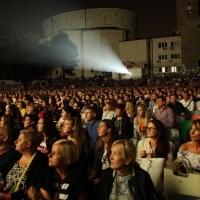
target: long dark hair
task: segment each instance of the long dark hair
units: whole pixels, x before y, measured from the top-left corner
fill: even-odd
[[[112,120],[106,119],[104,119],[99,122],[99,123],[103,122],[106,126],[106,127],[111,129],[110,136],[110,138],[108,142],[107,153],[107,155],[110,155],[111,151],[111,147],[114,141],[116,141],[118,137],[118,134],[115,128],[114,122]],[[96,150],[99,151],[99,150],[104,148],[104,143],[102,137],[99,137],[96,143]]]
[[[153,123],[156,128],[158,132],[157,138],[157,142],[155,150],[154,157],[155,157],[159,158],[158,157],[167,159],[168,154],[170,150],[170,144],[167,139],[164,125],[160,120],[152,119],[154,120],[151,120],[147,123],[149,124],[150,122]]]

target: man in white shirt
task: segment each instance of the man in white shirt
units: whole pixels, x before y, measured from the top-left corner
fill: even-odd
[[[184,99],[180,100],[180,104],[181,102],[185,108],[187,108],[188,111],[194,111],[195,107],[195,104],[193,100],[190,100],[189,95],[187,92],[184,92],[183,94],[183,98]]]

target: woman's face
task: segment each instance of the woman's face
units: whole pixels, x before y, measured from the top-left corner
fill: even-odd
[[[68,116],[68,113],[63,109],[62,108],[61,116],[64,121]]]
[[[125,159],[121,149],[119,145],[117,144],[111,147],[110,163],[111,168],[117,170],[122,170],[130,163],[126,161],[128,160],[126,159]]]
[[[38,132],[43,132],[44,128],[44,119],[42,118],[40,118],[38,122],[37,127]]]
[[[200,127],[195,126],[197,125],[192,124],[190,131],[190,137],[192,141],[200,141]]]
[[[10,108],[6,108],[5,115],[12,115],[13,114]]]
[[[52,152],[48,155],[49,159],[49,166],[52,167],[58,168],[59,167],[64,166],[65,162],[63,158],[63,157],[60,145],[56,144],[58,145],[54,144],[52,147]]]
[[[25,138],[23,134],[20,134],[18,138],[14,143],[15,145],[15,149],[20,152],[22,153],[23,151],[27,149],[27,140],[26,142]]]
[[[66,120],[63,127],[63,132],[66,133],[72,133],[70,132],[74,131],[74,126],[72,125],[72,121]]]
[[[149,122],[146,127],[146,131],[148,139],[149,138],[153,138],[157,137],[158,133],[158,131],[154,124],[151,122]]]
[[[107,127],[105,122],[101,121],[99,124],[99,125],[97,129],[99,138],[100,137],[102,137],[108,135],[110,133],[111,129]]]
[[[128,102],[126,102],[125,106],[125,110],[128,110],[130,107],[130,103]]]
[[[110,105],[106,103],[105,108],[106,110],[110,110],[111,109]]]
[[[143,108],[139,106],[137,108],[137,113],[139,117],[144,117],[145,116],[145,112]]]
[[[32,121],[31,121],[30,117],[26,116],[24,122],[24,128],[29,127],[32,125]]]

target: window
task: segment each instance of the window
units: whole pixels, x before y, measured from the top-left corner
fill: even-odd
[[[171,42],[171,47],[179,47],[180,45],[180,41],[173,41],[175,42]]]
[[[197,23],[196,25],[196,29],[199,30],[200,30],[200,23]]]
[[[180,59],[180,54],[171,54],[171,59]]]
[[[163,73],[168,72],[168,68],[166,67],[160,67],[159,70],[159,72]]]
[[[158,48],[167,48],[167,42],[161,42],[163,43],[158,43]]]
[[[171,72],[177,72],[177,67],[176,66],[172,66],[171,68]]]
[[[167,55],[158,55],[158,60],[167,60]]]
[[[55,74],[58,74],[58,71],[55,71]]]
[[[198,59],[197,60],[197,67],[200,68],[200,58]]]

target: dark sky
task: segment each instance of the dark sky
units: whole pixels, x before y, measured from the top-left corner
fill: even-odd
[[[176,30],[176,0],[0,0],[0,34],[17,34],[22,35],[31,33],[35,33],[43,35],[42,22],[43,21],[51,16],[70,11],[81,9],[104,7],[107,8],[118,8],[127,9],[132,11],[138,14],[138,37],[140,38],[157,37],[170,36],[174,30]]]

